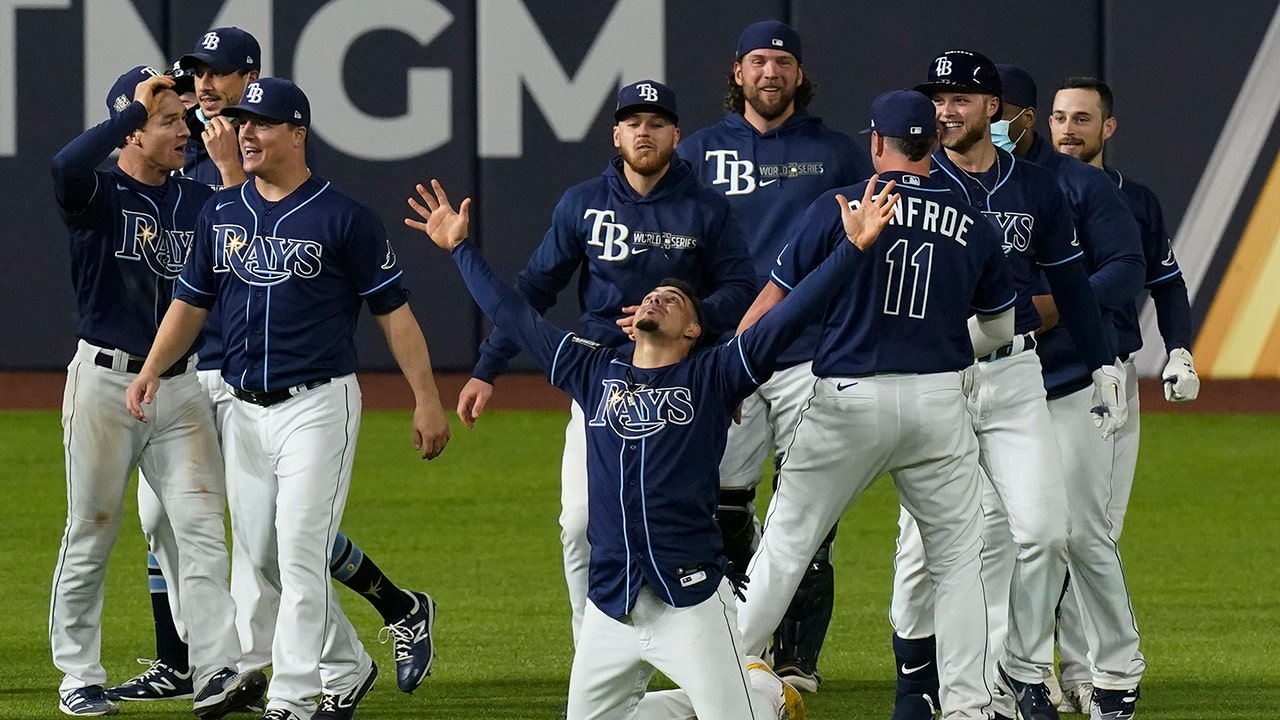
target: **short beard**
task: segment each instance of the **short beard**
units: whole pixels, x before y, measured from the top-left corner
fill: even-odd
[[[965,154],[983,139],[985,134],[983,127],[979,125],[971,128],[965,127],[965,133],[958,138],[952,139],[943,143],[944,147],[948,150],[961,154]]]
[[[636,330],[648,333],[656,332],[659,328],[659,324],[657,320],[649,317],[645,317],[635,322],[634,326]]]
[[[662,172],[670,163],[674,152],[673,148],[660,149],[656,147],[651,154],[641,157],[635,155],[625,146],[620,149],[624,162],[637,174],[648,177]]]
[[[789,92],[780,93],[777,103],[772,105],[763,100],[760,91],[756,89],[749,90],[744,86],[744,98],[751,108],[767,122],[771,122],[784,114],[790,108],[795,97],[796,92],[793,87]]]

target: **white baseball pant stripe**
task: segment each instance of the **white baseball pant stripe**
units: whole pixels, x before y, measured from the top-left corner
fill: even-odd
[[[674,709],[664,707],[661,700],[643,704],[647,710],[641,711],[645,690],[656,668],[680,686],[699,720],[771,720],[775,715],[770,698],[751,689],[737,626],[737,611],[730,583],[723,579],[716,593],[699,604],[678,609],[661,601],[647,585],[641,588],[634,609],[621,620],[609,617],[588,602],[570,676],[567,720],[629,720],[633,718],[676,717]]]
[[[153,404],[147,408],[149,423],[137,422],[122,405],[125,391],[136,375],[96,366],[94,359],[101,349],[82,341],[69,367],[63,402],[63,435],[67,476],[68,517],[53,581],[49,628],[54,664],[65,674],[59,689],[63,692],[107,681],[100,661],[102,604],[108,557],[118,535],[130,472],[139,466],[175,524],[178,557],[175,583],[190,600],[183,619],[188,628],[200,627],[189,648],[195,686],[200,688],[217,670],[234,665],[240,651],[233,631],[234,608],[226,583],[228,564],[223,521],[225,499],[219,454],[211,416],[194,372],[163,379]],[[197,618],[190,610],[197,606],[201,611]]]
[[[988,624],[992,629],[991,648],[1003,648],[990,656],[991,670],[998,659],[1012,677],[1025,682],[1042,682],[1044,672],[1052,667],[1055,612],[1066,570],[1067,517],[1061,512],[1067,501],[1060,455],[1046,401],[1039,359],[1035,352],[1027,350],[1008,357],[978,364],[978,388],[971,410],[980,450],[980,466],[987,480],[983,494],[984,538],[983,572],[988,589]],[[923,548],[911,533],[911,517],[900,517],[900,535],[895,563],[894,598],[891,605],[891,621],[899,635],[910,638],[927,636],[930,586],[922,581]]]
[[[1137,687],[1145,669],[1145,661],[1139,649],[1139,635],[1118,547],[1136,468],[1138,437],[1136,372],[1125,386],[1131,413],[1127,426],[1109,440],[1102,440],[1088,413],[1093,401],[1090,387],[1048,403],[1060,441],[1068,489],[1067,502],[1071,525],[1068,552],[1071,588],[1063,601],[1063,682],[1066,687],[1088,680],[1097,688],[1119,690]],[[1088,676],[1080,668],[1091,661]],[[1080,654],[1087,647],[1087,655]]]
[[[329,576],[329,554],[345,508],[361,414],[361,394],[354,375],[347,375],[268,408],[234,400],[223,437],[228,483],[237,487],[238,501],[231,513],[240,515],[238,541],[243,543],[253,563],[281,596],[271,653],[273,672],[268,691],[268,707],[286,709],[306,718],[315,710],[314,698],[324,692],[340,694],[353,689],[371,661],[341,609]]]
[[[721,489],[748,490],[756,488],[762,479],[761,467],[771,452],[780,456],[790,443],[803,408],[813,393],[814,378],[811,361],[778,371],[742,403],[741,423],[731,424],[728,433],[725,453],[720,464]]]
[[[922,375],[884,375],[860,378],[820,378],[785,456],[780,483],[769,509],[761,545],[747,571],[751,580],[738,615],[748,653],[761,649],[780,622],[813,554],[845,509],[881,474],[891,472],[902,503],[919,522],[930,576],[937,591],[936,622],[943,716],[949,720],[985,718],[991,701],[986,659],[987,625],[980,555],[981,510],[977,460],[978,452],[959,372]]]

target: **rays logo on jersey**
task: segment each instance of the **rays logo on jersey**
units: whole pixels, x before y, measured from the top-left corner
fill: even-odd
[[[716,162],[715,176],[711,185],[728,185],[725,195],[740,195],[753,193],[758,187],[765,187],[777,182],[780,178],[794,178],[806,175],[822,175],[824,170],[823,162],[788,162],[776,164],[755,166],[751,160],[740,160],[737,150],[710,150],[705,153],[704,160]]]
[[[1013,212],[983,211],[983,214],[993,221],[1001,231],[1004,239],[1003,248],[1006,255],[1013,253],[1024,253],[1030,250],[1034,229],[1035,218],[1031,214]]]
[[[120,246],[116,249],[115,256],[120,259],[135,260],[145,259],[148,266],[155,274],[167,279],[175,279],[180,273],[185,263],[193,236],[193,231],[174,231],[162,229],[154,217],[145,213],[123,210],[124,226]]]
[[[595,427],[610,426],[618,436],[627,439],[640,439],[656,434],[670,423],[677,425],[687,425],[694,419],[694,409],[690,390],[684,387],[664,388],[637,387],[619,379],[603,379],[604,395],[588,425]]]
[[[314,277],[320,273],[322,247],[319,242],[286,238],[266,237],[259,235],[250,236],[243,227],[231,224],[214,225],[214,257],[213,268],[215,272],[231,272],[247,284],[258,286],[276,285],[295,276],[306,278]]]

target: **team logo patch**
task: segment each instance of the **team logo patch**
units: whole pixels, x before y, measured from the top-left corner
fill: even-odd
[[[902,185],[920,186],[920,177],[913,175],[904,175],[899,181]]]
[[[397,257],[389,239],[386,239],[386,253],[384,261],[380,267],[384,270],[390,270],[396,265]]]
[[[635,386],[623,380],[610,378],[602,381],[604,391],[601,401],[588,425],[594,427],[609,427],[620,437],[627,439],[641,439],[658,433],[669,424],[686,425],[694,419],[694,408],[691,391],[686,387],[663,388],[651,388],[643,385]]]
[[[232,224],[214,225],[214,272],[232,272],[245,283],[256,286],[270,286],[284,282],[294,277],[313,278],[323,269],[321,261],[323,246],[316,241],[255,235],[251,237],[243,227]]]
[[[592,350],[598,350],[603,346],[599,343],[585,338],[580,337],[576,335],[571,335],[570,342],[586,347]]]
[[[132,102],[132,100],[122,93],[114,100],[113,105],[115,112],[119,113],[127,109]]]
[[[188,255],[193,235],[193,231],[174,231],[162,229],[158,221],[149,214],[124,210],[122,214],[124,219],[124,227],[120,245],[116,248],[115,257],[125,260],[143,260],[156,275],[168,279],[174,279],[180,274]]]

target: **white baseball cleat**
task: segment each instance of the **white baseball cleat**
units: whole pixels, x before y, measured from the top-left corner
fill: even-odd
[[[1083,714],[1089,714],[1092,704],[1093,686],[1088,682],[1063,689],[1061,702],[1057,705],[1060,713]]]

